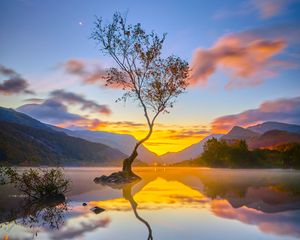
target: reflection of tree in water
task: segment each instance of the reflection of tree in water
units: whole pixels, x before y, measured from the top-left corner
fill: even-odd
[[[68,210],[68,206],[66,200],[62,197],[48,201],[34,201],[27,199],[23,201],[19,204],[17,208],[12,209],[8,212],[0,214],[0,227],[6,227],[13,223],[12,227],[16,224],[21,225],[25,227],[30,228],[34,235],[37,235],[39,228],[59,229],[64,222],[64,218],[65,214]]]
[[[150,224],[145,220],[141,217],[139,215],[137,211],[137,207],[138,205],[134,199],[131,192],[133,186],[132,184],[128,184],[123,187],[123,197],[130,202],[132,208],[136,218],[140,221],[145,224],[148,230],[148,236],[147,240],[153,240],[152,231]]]
[[[66,178],[62,168],[56,168],[34,169],[30,168],[23,171],[18,171],[17,169],[9,167],[0,167],[0,185],[11,184],[20,193],[24,194],[25,199],[19,201],[18,198],[14,206],[0,214],[0,226],[7,225],[11,223],[19,224],[31,229],[36,236],[38,232],[34,229],[44,228],[57,229],[64,223],[64,213],[68,210],[64,194],[69,190],[70,184],[70,180]]]

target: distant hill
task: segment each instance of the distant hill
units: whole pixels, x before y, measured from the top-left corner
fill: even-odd
[[[202,154],[203,150],[203,147],[206,141],[214,137],[218,139],[223,136],[220,134],[213,134],[190,146],[181,151],[177,152],[170,152],[160,156],[160,162],[166,163],[171,164],[169,163],[174,163],[179,162],[183,160],[186,160],[195,158]]]
[[[289,132],[296,133],[300,134],[300,127],[299,125],[291,124],[276,122],[267,122],[253,126],[246,128],[254,132],[256,132],[262,134],[269,131],[274,130],[278,130],[285,131]]]
[[[92,142],[101,143],[113,148],[117,149],[127,155],[130,155],[137,141],[133,136],[126,134],[119,134],[101,131],[97,131],[81,130],[72,131],[67,129],[55,128],[58,131],[62,131],[71,136],[79,137]],[[158,158],[156,154],[152,152],[142,145],[138,148],[138,156],[137,158],[146,163],[151,163],[155,162]]]
[[[40,129],[18,124],[0,121],[0,162],[5,164],[24,165],[57,165],[55,164],[70,166],[90,165],[105,166],[114,166],[121,165],[121,160],[127,156],[119,151],[99,143],[93,143],[82,139],[69,136],[64,133],[62,133]]]
[[[260,148],[271,148],[275,147],[279,145],[290,143],[300,143],[300,126],[298,125],[289,124],[276,122],[266,122],[261,124],[260,124],[246,128],[235,126],[225,135],[213,135],[209,136],[201,141],[181,151],[173,153],[168,153],[161,156],[160,158],[162,162],[171,163],[177,163],[181,166],[189,165],[190,166],[197,165],[197,162],[189,161],[191,159],[198,157],[202,154],[203,150],[203,146],[206,141],[212,137],[225,140],[228,144],[233,143],[237,140],[246,140],[249,147],[249,149]]]
[[[238,126],[234,126],[228,133],[223,136],[222,135],[222,139],[243,139],[247,140],[248,139],[252,139],[257,137],[261,134],[255,132],[248,129],[243,128]]]
[[[272,130],[263,134],[257,138],[251,140],[247,142],[249,146],[250,149],[259,148],[271,148],[280,145],[288,143],[300,143],[300,134],[277,130]]]
[[[53,131],[50,127],[43,123],[23,113],[15,111],[15,110],[2,107],[0,107],[0,121],[4,121],[18,124],[44,130]]]
[[[122,160],[127,156],[124,153],[103,144],[90,142],[80,138],[70,136],[62,132],[55,131],[52,127],[26,115],[10,109],[0,107],[0,163],[20,164],[25,165],[51,165],[55,164],[68,165],[120,165]]]
[[[246,140],[247,143],[250,149],[259,148],[268,148],[279,145],[287,143],[300,142],[300,134],[294,132],[290,132],[281,130],[267,130],[273,128],[277,126],[282,129],[292,130],[296,131],[299,126],[295,125],[291,125],[282,123],[278,123],[268,122],[268,123],[257,125],[246,129],[241,127],[236,126],[231,129],[227,134],[221,138],[225,140],[229,143],[233,142],[236,140]],[[258,132],[253,131],[253,129],[259,131],[264,132],[261,134]]]
[[[100,143],[115,149],[127,155],[131,154],[131,150],[132,151],[137,141],[133,136],[125,134],[119,134],[100,131],[96,131],[80,130],[73,131],[68,129],[60,128],[47,124],[41,122],[23,113],[10,109],[0,107],[0,120],[23,125],[48,131],[63,132],[70,136],[84,139],[91,142]],[[138,158],[142,161],[147,163],[151,163],[157,160],[158,156],[154,153],[150,151],[142,145],[138,150]]]

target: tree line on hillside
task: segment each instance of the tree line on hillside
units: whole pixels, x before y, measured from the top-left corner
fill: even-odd
[[[200,166],[207,167],[242,168],[291,168],[300,169],[300,143],[290,143],[277,146],[270,149],[259,149],[249,150],[248,146],[245,140],[239,140],[229,143],[225,140],[219,140],[212,138],[205,143],[204,147],[204,151],[201,156],[193,160],[187,160],[174,165],[177,166]]]

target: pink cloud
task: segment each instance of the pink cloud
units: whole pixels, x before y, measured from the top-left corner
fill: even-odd
[[[294,212],[281,212],[274,214],[270,214],[259,211],[251,208],[243,207],[236,209],[231,206],[226,200],[213,200],[211,204],[211,209],[213,213],[217,216],[224,218],[231,219],[235,219],[242,222],[247,224],[256,225],[262,232],[269,233],[281,236],[291,236],[300,237],[299,225],[296,221],[297,217],[297,212],[293,213]]]
[[[255,0],[251,3],[253,3],[253,7],[257,10],[261,18],[269,18],[278,15],[283,12],[286,7],[293,2],[295,2],[292,0]]]
[[[103,86],[115,89],[124,89],[124,86],[117,83],[113,83],[107,84],[107,80],[109,79],[112,74],[113,71],[114,74],[118,74],[126,79],[126,76],[120,72],[115,68],[104,68],[101,64],[86,60],[78,59],[70,59],[67,61],[60,65],[64,70],[67,73],[78,77],[82,83],[87,84],[95,84],[100,86],[103,87]],[[129,81],[128,84],[130,84]]]
[[[244,1],[240,1],[235,8],[233,12],[232,8],[221,9],[217,10],[213,16],[215,20],[231,17],[238,17],[249,16],[254,17],[252,16],[257,16],[262,19],[266,19],[274,17],[285,13],[286,11],[292,4],[298,2],[295,0],[246,0]]]
[[[279,99],[271,101],[266,101],[261,104],[258,108],[249,110],[236,114],[228,115],[216,118],[211,124],[213,132],[226,132],[234,126],[239,126],[246,127],[260,123],[266,121],[277,121],[298,124],[300,124],[300,97],[294,97],[296,98],[283,99]]]
[[[222,68],[226,70],[230,70],[231,74],[230,79],[226,86],[227,89],[239,87],[255,86],[263,82],[266,78],[274,76],[277,72],[275,69],[288,66],[288,63],[282,61],[274,60],[273,57],[283,51],[283,50],[287,45],[286,41],[278,38],[276,39],[266,39],[247,32],[248,33],[237,34],[233,34],[222,37],[209,49],[205,49],[199,48],[195,50],[191,64],[190,82],[191,86],[200,85],[206,85],[209,78],[212,74],[216,72],[218,68]]]
[[[60,65],[68,74],[74,75],[80,78],[81,81],[86,84],[90,84],[99,83],[104,86],[106,79],[106,74],[107,76],[106,70],[102,65],[93,63],[93,62],[81,59],[70,59],[67,61]]]

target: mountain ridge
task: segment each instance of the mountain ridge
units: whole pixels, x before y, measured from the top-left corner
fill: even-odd
[[[91,142],[101,143],[110,147],[118,150],[122,152],[127,155],[130,155],[137,141],[132,135],[126,134],[120,134],[102,131],[79,130],[72,130],[61,128],[54,127],[56,130],[64,132],[69,135],[72,136],[81,138]],[[158,158],[157,154],[154,153],[149,150],[143,145],[141,145],[138,150],[138,156],[137,158],[146,163],[151,163],[155,162]]]
[[[69,136],[66,134],[53,131],[47,131],[42,129],[5,121],[0,121],[1,126],[0,131],[0,160],[2,163],[16,165],[52,165],[75,166],[89,165],[104,166],[112,165],[119,166],[126,155],[117,150],[111,148],[105,145],[98,143],[92,143],[82,139]]]
[[[278,122],[272,121],[268,121],[263,123],[248,127],[247,129],[251,130],[252,131],[257,132],[261,134],[271,130],[280,130],[290,132],[300,133],[300,126],[295,124],[291,124]]]
[[[161,161],[168,164],[178,162],[182,160],[185,160],[194,158],[200,155],[203,151],[203,147],[205,142],[210,139],[214,137],[218,139],[223,135],[221,134],[213,134],[204,138],[200,141],[194,144],[193,144],[186,148],[178,152],[171,152],[164,154],[160,156],[160,161]]]

